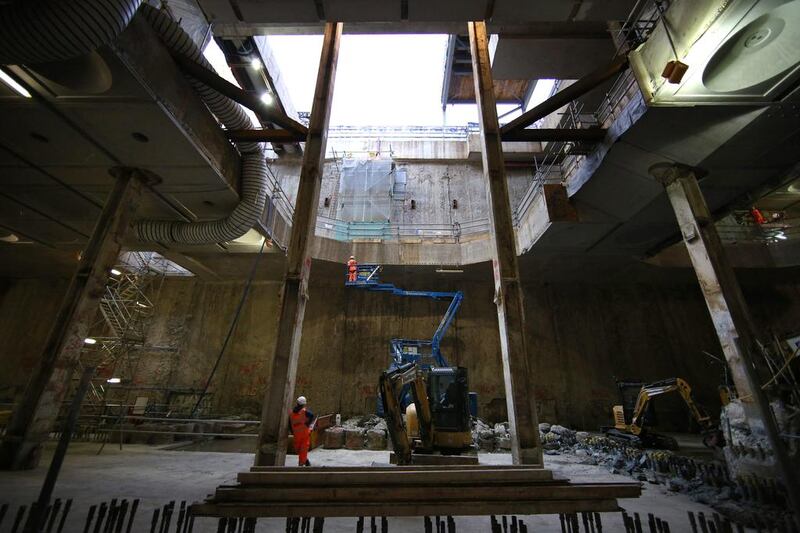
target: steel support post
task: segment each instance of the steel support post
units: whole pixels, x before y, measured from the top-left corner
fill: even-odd
[[[114,172],[116,181],[86,247],[81,254],[78,265],[48,337],[40,360],[20,400],[14,408],[0,451],[0,467],[7,469],[35,468],[39,461],[42,444],[52,430],[64,399],[70,388],[73,373],[77,366],[90,323],[95,314],[108,279],[110,269],[115,265],[127,232],[140,201],[143,180],[135,170],[119,169]]]
[[[512,456],[514,464],[542,464],[542,451],[539,439],[538,420],[532,381],[531,362],[525,335],[525,316],[516,249],[516,243],[504,164],[499,123],[497,115],[488,47],[488,38],[485,22],[468,22],[476,100],[479,110],[481,129],[483,170],[487,181],[487,191],[491,211],[490,220],[495,249],[493,266],[505,389],[512,444]]]
[[[281,309],[278,326],[278,333],[272,359],[270,378],[262,409],[261,427],[255,461],[256,466],[283,466],[286,457],[288,413],[294,403],[294,387],[299,356],[304,314],[307,298],[307,286],[311,263],[309,247],[313,239],[326,149],[328,127],[342,27],[342,23],[326,23],[318,75],[303,160],[288,252],[287,269],[281,294]]]
[[[695,174],[691,168],[672,164],[659,164],[651,168],[651,173],[663,183],[680,228],[681,234],[695,271],[720,343],[750,427],[755,433],[765,435],[773,450],[777,465],[780,470],[795,513],[800,518],[800,487],[797,470],[793,466],[780,436],[776,422],[759,380],[754,356],[759,348],[757,343],[759,336],[732,267],[728,260],[712,217],[701,191]]]

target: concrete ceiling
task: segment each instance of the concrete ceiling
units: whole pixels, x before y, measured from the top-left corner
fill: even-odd
[[[631,0],[371,0],[197,0],[209,21],[213,23],[215,35],[227,37],[285,33],[318,33],[324,21],[339,21],[345,23],[345,32],[384,33],[456,33],[464,31],[463,22],[474,20],[487,20],[491,28],[504,31],[551,31],[553,23],[585,23],[624,20],[636,2]]]
[[[25,98],[4,88],[0,96],[0,169],[0,227],[48,247],[76,249],[87,239],[113,182],[109,170],[120,165],[143,169],[159,181],[146,195],[138,213],[143,219],[192,220],[224,217],[237,202],[238,157],[211,115],[176,68],[171,59],[146,22],[137,18],[120,38],[115,48],[102,48],[90,60],[33,68],[11,67],[35,97]]]

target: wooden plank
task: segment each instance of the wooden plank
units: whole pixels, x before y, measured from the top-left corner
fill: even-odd
[[[326,23],[318,74],[293,217],[292,230],[287,253],[287,265],[280,300],[280,312],[275,346],[272,352],[270,378],[262,406],[261,426],[255,460],[256,465],[283,465],[286,457],[289,409],[294,405],[294,389],[301,342],[303,322],[308,294],[307,286],[311,267],[310,243],[313,241],[327,141],[327,134],[342,27],[342,23]]]
[[[529,482],[525,481],[486,485],[481,484],[456,486],[449,485],[427,486],[384,486],[377,484],[370,486],[324,487],[300,487],[262,488],[253,486],[241,488],[218,488],[213,499],[218,503],[232,502],[269,504],[273,503],[313,501],[318,503],[327,502],[338,504],[346,503],[415,502],[429,501],[435,494],[436,501],[474,501],[478,502],[532,500],[583,500],[595,497],[614,498],[637,497],[640,493],[640,486],[636,484],[583,484],[573,485],[556,482]]]
[[[501,355],[511,441],[512,460],[516,464],[542,464],[543,460],[539,436],[532,371],[534,353],[529,353],[525,333],[525,317],[516,246],[516,239],[506,177],[500,130],[492,86],[492,78],[485,22],[469,22],[468,26],[473,69],[481,129],[482,159],[490,210],[491,231],[494,243],[493,271],[495,282],[495,300],[497,308]]]
[[[477,455],[448,455],[426,454],[412,454],[411,459],[412,464],[421,465],[478,465],[479,463]],[[390,464],[397,464],[398,457],[393,451],[390,455]]]
[[[475,471],[467,470],[439,471],[435,470],[395,472],[388,471],[378,472],[328,472],[266,473],[244,472],[238,474],[238,482],[244,485],[268,485],[287,486],[294,485],[339,486],[358,484],[381,484],[385,486],[417,484],[488,483],[494,482],[503,483],[516,481],[541,482],[553,480],[552,473],[547,470],[524,469],[526,470],[495,470]]]
[[[320,467],[304,467],[301,472],[319,472],[323,473],[346,472],[375,472],[388,471],[392,472],[409,471],[456,471],[467,470],[478,471],[486,469],[495,470],[543,470],[542,465],[482,465],[440,465],[435,467],[419,465],[379,466],[342,466]],[[259,466],[257,465],[250,468],[250,472],[296,472],[299,470],[293,467],[277,466]]]
[[[552,514],[582,512],[614,512],[620,510],[616,499],[597,498],[582,500],[556,500],[544,501],[532,500],[508,502],[504,501],[482,502],[469,501],[427,502],[416,503],[388,502],[376,504],[361,504],[353,503],[343,504],[296,502],[289,504],[264,505],[258,504],[223,504],[201,503],[192,505],[192,511],[195,516],[234,517],[343,517],[376,516],[396,517],[405,516],[472,516]]]

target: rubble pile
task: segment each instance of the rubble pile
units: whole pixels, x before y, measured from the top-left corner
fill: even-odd
[[[511,449],[511,441],[507,422],[496,424],[493,426],[480,419],[473,419],[472,436],[473,444],[478,450],[488,452],[503,452]]]
[[[375,450],[383,450],[387,448],[388,440],[387,426],[385,420],[374,415],[350,418],[342,422],[341,426],[336,426],[326,429],[323,441],[323,448],[334,449],[344,448],[354,450],[366,449]]]
[[[545,455],[563,455],[575,458],[579,464],[596,465],[607,468],[611,473],[631,476],[639,481],[662,486],[672,492],[684,493],[695,501],[708,505],[734,521],[754,525],[766,516],[771,516],[780,521],[787,507],[785,491],[775,480],[755,475],[751,473],[733,475],[724,462],[699,460],[666,450],[652,450],[630,447],[605,436],[574,430],[558,425],[543,423],[539,425],[540,438]]]

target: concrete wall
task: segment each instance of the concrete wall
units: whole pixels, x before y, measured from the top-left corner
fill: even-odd
[[[631,284],[529,283],[525,286],[527,321],[540,419],[591,430],[610,422],[610,406],[618,401],[614,378],[659,379],[676,376],[688,379],[701,403],[713,409],[723,369],[702,352],[721,353],[698,287],[690,282],[660,282]],[[322,413],[339,412],[345,415],[373,412],[377,377],[388,363],[388,340],[394,337],[429,338],[446,308],[446,303],[344,289],[336,275],[338,265],[321,264],[313,269],[296,392],[308,396],[313,408]],[[146,349],[133,356],[133,386],[152,389],[131,391],[131,397],[146,395],[159,404],[168,398],[163,388],[173,389],[171,404],[190,405],[195,396],[185,390],[202,388],[218,354],[244,286],[241,281],[203,282],[196,279],[170,279],[164,284],[156,304],[158,311],[147,334]],[[395,269],[383,277],[409,289],[465,290],[464,303],[441,348],[451,363],[469,368],[472,390],[479,392],[481,416],[492,419],[504,418],[504,396],[491,273],[486,263],[464,274],[464,279],[450,275],[416,275],[413,270]],[[212,385],[210,411],[258,416],[275,338],[279,283],[272,281],[256,281]],[[17,384],[23,383],[35,360],[59,300],[55,296],[67,287],[62,281],[26,280],[0,283],[0,390],[8,400]],[[745,289],[756,319],[782,335],[798,333],[800,284],[795,281],[768,283],[762,281]],[[688,417],[678,401],[659,401],[660,418],[666,428],[685,429]],[[124,367],[113,372],[127,378]]]
[[[390,222],[400,224],[449,224],[487,218],[488,214],[485,180],[480,161],[449,161],[445,162],[397,160],[397,168],[407,170],[405,201],[393,201]],[[320,195],[319,214],[332,218],[338,218],[336,201],[340,176],[339,163],[329,160],[325,165]],[[271,167],[287,197],[293,202],[296,195],[300,170],[300,161],[284,158],[273,163]],[[509,195],[513,209],[520,202],[532,180],[531,168],[507,168]],[[326,197],[331,199],[330,206],[326,208],[323,203]],[[452,209],[452,199],[458,200],[458,209]],[[411,199],[415,199],[416,207],[413,211],[410,206]]]

